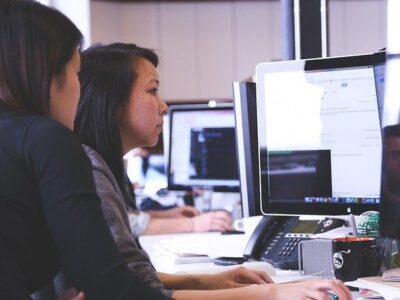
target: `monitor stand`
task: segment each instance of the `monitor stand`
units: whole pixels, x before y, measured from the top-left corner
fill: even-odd
[[[352,232],[354,236],[358,236],[359,235],[356,224],[355,218],[353,214],[349,214],[348,219],[350,227],[351,225]]]

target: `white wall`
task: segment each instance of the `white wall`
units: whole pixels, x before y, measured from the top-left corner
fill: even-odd
[[[90,22],[90,0],[67,0],[69,1],[61,0],[36,0],[42,4],[53,7],[57,9],[70,18],[75,25],[79,28],[82,33],[84,37],[84,48],[88,47],[91,43]]]
[[[386,46],[386,12],[387,0],[329,0],[328,4],[329,16],[329,52],[330,56],[347,55],[361,53],[375,52]]]
[[[232,95],[231,83],[235,80],[243,80],[253,75],[257,62],[280,59],[281,48],[280,33],[280,21],[279,1],[234,1],[212,2],[156,2],[117,4],[98,2],[91,2],[91,13],[92,42],[110,42],[115,41],[134,42],[139,45],[155,49],[160,57],[161,92],[166,100],[194,100],[215,98],[230,99]]]
[[[74,23],[81,31],[84,37],[84,48],[88,47],[91,43],[90,20],[90,0],[67,0],[69,1],[61,0],[51,0],[51,6],[55,7],[61,11],[71,19]]]
[[[116,4],[104,2],[91,2],[91,20],[92,42],[110,42],[114,41],[133,42],[139,45],[155,49],[160,57],[161,94],[168,100],[193,100],[217,98],[228,99],[232,97],[231,81],[246,79],[251,76],[257,63],[281,59],[281,50],[280,5],[278,0],[254,1],[233,1],[198,2],[194,1],[172,2],[147,2]],[[385,46],[386,28],[386,0],[328,0],[329,20],[329,51],[331,56],[370,52],[375,51]]]

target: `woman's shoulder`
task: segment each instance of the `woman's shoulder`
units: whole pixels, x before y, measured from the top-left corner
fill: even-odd
[[[45,152],[51,148],[58,147],[65,150],[72,145],[79,145],[78,140],[71,130],[58,123],[50,118],[37,115],[11,111],[0,111],[0,133],[5,144],[6,143],[16,145],[18,153],[21,150],[25,152],[34,149],[41,149]]]
[[[49,134],[57,134],[71,136],[75,137],[75,134],[68,128],[56,121],[48,117],[38,116],[34,115],[30,115],[27,130],[32,131],[39,131],[44,134],[44,133]]]
[[[89,159],[91,163],[92,167],[92,173],[95,183],[96,190],[101,200],[103,211],[107,214],[111,213],[107,211],[111,211],[115,210],[115,206],[117,206],[119,210],[125,211],[125,207],[123,201],[123,196],[121,191],[113,175],[111,170],[101,156],[95,150],[90,147],[86,145],[82,144],[84,150],[86,155]]]
[[[111,170],[100,154],[90,147],[86,145],[82,144],[83,149],[86,155],[89,159],[91,163],[96,184],[96,188],[99,189],[107,185],[112,185],[114,190],[119,190],[118,185],[113,175]]]
[[[84,144],[82,144],[83,149],[85,153],[90,160],[93,167],[97,169],[103,169],[108,172],[108,171],[111,172],[111,171],[106,163],[99,153],[98,154],[95,150],[88,146]]]
[[[56,121],[46,117],[36,116],[31,116],[24,129],[22,139],[24,149],[34,149],[37,151],[42,150],[47,153],[56,151],[61,153],[72,152],[77,155],[81,155],[77,153],[83,153],[78,137],[68,128]]]
[[[1,127],[5,130],[19,130],[25,132],[25,131],[40,130],[48,130],[50,131],[55,130],[68,133],[71,134],[71,131],[51,118],[45,117],[38,115],[14,111],[6,111],[2,110],[0,113],[0,121]]]

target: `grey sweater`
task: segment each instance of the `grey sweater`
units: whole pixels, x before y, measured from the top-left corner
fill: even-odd
[[[128,268],[151,287],[162,290],[165,295],[171,297],[173,291],[165,289],[158,278],[155,270],[147,254],[139,248],[132,235],[127,212],[127,208],[124,201],[122,193],[111,171],[100,155],[88,146],[82,145],[92,164],[93,175],[97,193],[101,200],[101,207],[105,218],[118,248],[123,256],[126,260]],[[63,277],[59,274],[56,278],[53,287],[46,287],[33,295],[33,299],[38,300],[53,300],[55,294],[59,296],[65,289],[66,284]]]

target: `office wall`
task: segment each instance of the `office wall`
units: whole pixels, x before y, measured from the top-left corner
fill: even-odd
[[[232,98],[231,81],[242,80],[252,76],[256,63],[281,59],[281,50],[280,5],[279,0],[253,1],[233,1],[179,2],[157,2],[123,3],[91,2],[91,22],[92,42],[108,42],[117,41],[132,42],[155,49],[160,57],[161,92],[165,99],[174,101],[179,100],[183,101],[216,98],[227,99]],[[386,0],[328,0],[329,20],[329,47],[330,55],[343,55],[375,51],[385,45],[386,25]]]
[[[359,53],[363,53],[374,52],[386,46],[386,12],[387,0],[328,0],[329,21],[329,52],[330,56],[347,55]]]
[[[88,47],[91,43],[90,22],[90,0],[71,0],[67,1],[59,0],[35,0],[41,4],[56,8],[70,18],[79,29],[82,33],[84,37],[84,48]]]
[[[253,75],[257,62],[280,59],[281,48],[280,33],[280,18],[279,1],[240,1],[202,2],[171,2],[115,4],[99,2],[91,2],[92,42],[127,41],[155,49],[160,57],[161,91],[165,99],[174,100],[192,100],[216,98],[228,99],[232,97],[231,86],[232,81],[245,79]]]

